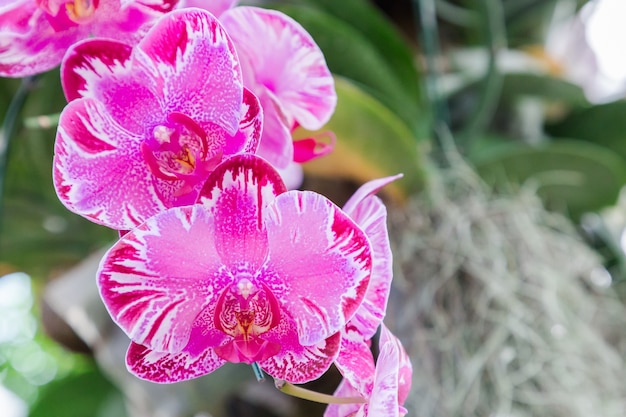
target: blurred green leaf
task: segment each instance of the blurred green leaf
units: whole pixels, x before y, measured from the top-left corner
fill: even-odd
[[[17,269],[27,272],[35,279],[46,278],[52,270],[66,267],[79,261],[93,251],[117,237],[115,232],[92,223],[68,211],[59,201],[54,190],[52,180],[52,165],[55,129],[27,129],[20,125],[12,142],[6,173],[5,194],[2,198],[3,210],[0,220],[0,266],[4,265],[3,270]],[[38,87],[27,100],[20,121],[27,117],[57,113],[63,109],[65,101],[60,84],[58,70],[42,75],[38,82]]]
[[[594,211],[615,203],[620,189],[626,182],[626,160],[610,150],[593,144],[571,140],[563,140],[558,142],[548,143],[535,147],[518,143],[503,143],[487,148],[483,147],[481,153],[470,157],[480,174],[489,183],[499,186],[506,186],[506,184],[531,182],[537,186],[537,191],[549,208],[567,212],[576,219],[585,212]]]
[[[315,5],[351,26],[370,42],[387,62],[389,66],[408,93],[416,102],[421,100],[420,78],[415,63],[415,54],[394,24],[385,17],[383,13],[366,0],[303,0],[307,3]]]
[[[509,100],[525,96],[531,96],[544,98],[548,101],[561,102],[573,106],[581,107],[590,105],[580,87],[560,78],[544,75],[525,73],[507,73],[504,78],[504,82],[502,90],[502,96],[504,100]]]
[[[39,398],[33,406],[29,415],[31,417],[123,417],[125,413],[122,396],[116,388],[96,369],[89,372],[70,376],[52,382],[41,388]]]
[[[411,128],[415,137],[424,138],[428,130],[424,128],[421,118],[425,112],[419,97],[415,96],[414,83],[405,86],[386,56],[381,53],[361,32],[346,22],[324,11],[308,6],[289,5],[276,7],[299,22],[312,36],[323,51],[329,67],[334,74],[340,75],[348,78],[359,84],[364,90],[373,96],[390,109]]]
[[[555,137],[566,137],[583,140],[607,147],[620,155],[626,159],[626,101],[621,100],[605,104],[598,105],[572,112],[566,117],[557,123],[546,126],[547,133]]]
[[[427,142],[417,143],[408,127],[392,112],[348,80],[336,76],[336,86],[338,94],[338,105],[332,118],[322,131],[332,130],[337,138],[335,150],[328,155],[305,164],[305,170],[321,176],[348,178],[361,183],[379,177],[404,173],[404,178],[392,184],[389,188],[398,197],[416,192],[423,187],[426,173],[425,156],[427,149]],[[311,132],[296,132],[299,137],[307,137]]]

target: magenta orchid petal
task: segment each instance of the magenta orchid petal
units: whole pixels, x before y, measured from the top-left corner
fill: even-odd
[[[67,208],[84,216],[95,222],[119,229],[129,229],[138,224],[142,213],[153,214],[165,208],[158,196],[150,186],[151,181],[142,161],[132,157],[139,152],[141,138],[122,128],[114,121],[99,102],[88,99],[80,99],[70,103],[61,114],[55,147],[54,166],[54,183],[60,200]]]
[[[100,0],[96,2],[81,0],[49,1],[28,0],[9,1],[0,8],[0,76],[22,77],[51,69],[59,64],[66,50],[74,43],[93,36],[115,39],[134,45],[141,38],[156,19],[173,8],[175,0],[153,0],[141,1]]]
[[[279,168],[285,168],[293,161],[294,155],[294,151],[291,133],[286,121],[281,113],[279,105],[269,92],[265,91],[265,87],[261,87],[257,89],[264,114],[263,124],[263,128],[258,155],[264,158],[273,165]]]
[[[342,332],[342,337],[340,351],[336,360],[335,365],[343,376],[352,386],[357,388],[362,393],[369,392],[372,388],[375,368],[373,356],[368,341],[364,340],[362,334],[354,327],[348,324],[346,330]]]
[[[385,314],[393,274],[392,255],[386,222],[387,218],[386,207],[379,198],[373,195],[386,185],[402,176],[397,175],[371,181],[360,187],[344,206],[344,210],[361,228],[366,234],[372,246],[372,275],[366,295],[361,305],[351,321],[352,326],[360,332],[366,341],[373,337]]]
[[[178,3],[177,8],[185,8],[194,7],[206,10],[218,17],[224,12],[229,9],[235,6],[238,2],[238,0],[182,0]]]
[[[336,103],[336,96],[332,75],[328,69],[322,53],[311,37],[301,25],[281,12],[244,6],[228,10],[219,17],[221,21],[231,35],[241,59],[247,61],[255,73],[247,76],[255,79],[255,83],[267,87],[277,98],[291,126],[294,120],[307,129],[316,130],[328,121],[334,110]]]
[[[259,100],[250,90],[244,87],[244,91],[241,111],[242,117],[239,123],[239,128],[235,135],[227,139],[223,149],[224,154],[235,154],[240,152],[249,153],[256,153],[257,149],[259,145],[263,128],[263,109]]]
[[[267,283],[278,297],[286,301],[288,312],[297,324],[299,341],[306,346],[315,344],[343,328],[359,306],[363,298],[370,278],[371,268],[370,245],[365,235],[351,219],[325,197],[312,192],[290,191],[278,196],[267,212],[266,223],[270,251],[267,269],[276,275],[276,279]]]
[[[170,383],[177,382],[199,377],[214,371],[226,362],[217,356],[213,349],[206,349],[196,356],[184,351],[176,353],[157,352],[136,343],[131,343],[127,352],[126,361],[128,370],[140,378],[159,383]]]
[[[280,177],[268,163],[262,159],[248,154],[240,154],[232,157],[225,161],[212,172],[200,193],[199,202],[215,215],[217,239],[217,249],[225,265],[234,269],[238,268],[241,260],[245,259],[251,269],[256,270],[262,266],[268,254],[268,240],[264,222],[266,207],[274,200],[276,196],[285,192],[286,188]]]
[[[297,341],[297,334],[291,329],[285,329],[292,334],[290,338],[283,338],[282,346],[283,348],[281,352],[264,361],[260,361],[259,364],[267,373],[276,378],[293,383],[305,383],[316,379],[329,369],[337,355],[340,346],[341,336],[337,333],[323,340],[312,346],[302,346]],[[285,341],[290,339],[291,343]]]
[[[68,101],[83,97],[95,99],[104,104],[107,110],[118,124],[137,135],[144,135],[147,126],[158,124],[161,119],[160,101],[158,96],[148,88],[149,82],[144,74],[137,75],[137,71],[133,69],[131,62],[132,47],[119,42],[105,39],[93,39],[80,42],[70,48],[62,64],[61,77],[64,92]]]
[[[238,130],[241,118],[241,105],[243,98],[243,81],[235,49],[227,33],[212,15],[197,9],[172,11],[165,19],[160,19],[147,35],[139,44],[136,58],[142,62],[145,70],[151,74],[157,84],[162,86],[166,105],[165,112],[176,111],[191,115],[199,122],[210,121],[217,124],[229,134],[234,135]]]
[[[412,365],[408,355],[399,339],[383,324],[381,327],[380,341],[379,345],[382,347],[388,345],[392,347],[390,349],[398,352],[398,401],[400,405],[404,404],[410,392],[412,380]],[[390,362],[393,363],[392,359]]]
[[[104,302],[113,319],[129,336],[133,341],[158,352],[178,353],[188,344],[195,319],[206,306],[217,301],[220,292],[229,282],[220,271],[221,263],[215,244],[213,217],[199,206],[172,208],[150,219],[141,226],[130,231],[109,250],[102,261],[98,276],[99,289]],[[191,263],[182,260],[191,258]],[[206,329],[210,330],[211,326],[207,324]]]
[[[293,161],[300,163],[304,163],[316,158],[329,154],[334,148],[336,141],[336,137],[333,132],[327,131],[320,134],[307,138],[298,140],[293,143],[294,152]]]

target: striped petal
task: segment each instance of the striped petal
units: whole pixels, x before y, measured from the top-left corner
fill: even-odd
[[[373,337],[385,314],[393,274],[392,255],[386,222],[387,218],[387,213],[385,205],[378,197],[374,196],[381,188],[401,177],[401,174],[371,181],[360,187],[344,206],[344,211],[360,226],[367,236],[372,246],[372,273],[369,286],[363,302],[351,320],[352,326],[363,335],[364,340],[368,340]]]
[[[189,344],[196,319],[207,306],[216,305],[219,294],[232,280],[221,269],[222,263],[217,252],[213,217],[200,206],[191,206],[170,209],[148,220],[141,226],[124,235],[105,255],[98,274],[98,284],[102,298],[113,319],[128,335],[135,342],[157,352],[180,353]],[[207,332],[216,327],[209,319],[202,327]],[[197,357],[206,346],[201,346],[193,351]]]
[[[56,139],[53,174],[54,184],[59,198],[68,209],[97,223],[120,230],[131,229],[146,218],[165,208],[161,198],[157,194],[152,182],[152,176],[146,168],[140,148],[142,138],[123,128],[114,120],[102,104],[91,99],[79,99],[68,104],[61,115]]]
[[[286,191],[285,186],[277,172],[264,159],[248,154],[241,154],[230,158],[218,166],[210,175],[202,190],[198,201],[215,217],[216,229],[217,249],[225,265],[235,269],[245,260],[250,270],[258,270],[265,262],[268,252],[267,232],[264,223],[264,214],[268,205],[280,194]]]
[[[366,236],[350,218],[324,196],[311,192],[289,191],[278,196],[273,204],[268,207],[266,222],[269,250],[269,258],[266,267],[267,274],[260,277],[279,299],[283,300],[286,309],[296,324],[300,343],[305,346],[315,345],[343,328],[359,306],[364,296],[371,275],[371,261],[370,246]]]

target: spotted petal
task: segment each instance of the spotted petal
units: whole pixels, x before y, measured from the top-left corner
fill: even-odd
[[[223,365],[225,361],[218,357],[215,353],[213,349],[206,349],[198,355],[193,355],[186,351],[175,353],[156,352],[136,343],[131,343],[127,353],[126,360],[127,366],[130,372],[143,379],[158,383],[171,383],[183,381],[202,376],[211,372]]]
[[[148,220],[141,226],[124,235],[105,255],[98,274],[99,289],[104,302],[113,319],[128,335],[135,342],[157,352],[178,353],[189,344],[195,319],[207,306],[216,304],[219,293],[230,281],[221,271],[221,263],[216,246],[213,216],[198,205],[170,209]],[[213,323],[205,323],[207,331],[211,329]],[[202,352],[194,351],[196,357]]]
[[[197,9],[175,10],[160,19],[140,43],[134,57],[153,78],[156,90],[161,89],[168,107],[165,112],[177,111],[188,115],[198,122],[209,121],[217,124],[233,136],[237,132],[241,118],[241,105],[243,94],[243,85],[241,71],[234,47],[226,32],[214,16],[207,12]]]
[[[371,391],[373,382],[373,377],[375,369],[373,356],[370,349],[370,341],[366,341],[359,330],[349,323],[345,331],[342,331],[341,347],[337,358],[335,364],[338,369],[345,379],[361,393],[365,393]]]
[[[358,226],[344,213],[324,196],[311,192],[289,191],[278,196],[267,212],[266,223],[269,245],[267,284],[278,298],[284,300],[287,311],[296,323],[300,344],[307,346],[314,345],[343,328],[359,306],[363,298],[370,278],[371,268],[371,254],[368,239]]]
[[[286,333],[290,333],[290,337],[282,336],[282,351],[259,364],[270,376],[293,383],[305,383],[316,379],[329,369],[339,350],[341,338],[339,332],[333,335],[312,346],[302,346],[297,341],[297,333],[292,329],[284,329]]]

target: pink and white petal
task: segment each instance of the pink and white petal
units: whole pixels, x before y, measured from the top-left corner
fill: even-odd
[[[228,10],[221,15],[220,20],[231,35],[242,60],[247,60],[255,73],[250,76],[274,93],[290,123],[296,121],[305,128],[311,130],[319,129],[328,121],[334,110],[337,100],[333,79],[324,59],[323,54],[312,38],[301,25],[281,12],[244,6]]]
[[[364,339],[367,340],[373,337],[385,314],[393,274],[392,255],[386,222],[387,216],[386,208],[380,199],[373,195],[383,187],[401,176],[393,176],[371,181],[363,185],[351,198],[344,207],[344,211],[350,215],[365,232],[372,246],[372,274],[369,286],[363,302],[351,320],[351,324],[362,333]]]
[[[268,252],[267,232],[264,223],[264,214],[267,206],[280,194],[286,191],[285,185],[277,172],[263,159],[251,154],[238,154],[224,161],[210,174],[200,194],[198,201],[215,216],[215,229],[218,252],[225,265],[234,268],[246,262],[250,270],[258,270],[265,262]]]
[[[38,8],[35,1],[29,0],[27,1],[16,1],[0,6],[0,26],[2,33],[0,40],[0,76],[7,77],[22,77],[35,74],[49,70],[59,65],[67,48],[86,34],[83,29],[79,27],[57,33],[51,26],[44,11]]]
[[[223,365],[225,361],[218,357],[212,348],[208,348],[198,355],[193,355],[188,352],[184,351],[177,353],[156,352],[136,343],[131,343],[127,352],[126,359],[127,368],[133,374],[142,379],[157,383],[171,383],[183,381],[199,377],[212,372]]]
[[[275,378],[281,379],[291,383],[304,383],[314,380],[318,378],[327,371],[337,356],[340,347],[341,335],[337,333],[311,346],[303,346],[298,343],[296,332],[292,329],[285,329],[285,332],[290,332],[289,337],[282,337],[282,350],[277,354],[266,360],[259,362],[259,365],[270,375]]]
[[[244,92],[241,112],[242,116],[237,133],[233,136],[227,138],[223,151],[224,155],[230,155],[242,152],[247,153],[256,153],[258,147],[260,142],[263,128],[263,109],[258,98],[248,89],[244,87]]]
[[[368,406],[367,417],[399,417],[400,405],[398,401],[398,375],[399,353],[396,347],[390,343],[380,344],[380,352],[378,357],[374,379],[375,379],[374,385],[370,395]]]
[[[390,330],[383,324],[381,327],[380,341],[379,346],[389,345],[394,349],[398,351],[398,401],[400,405],[403,405],[410,392],[412,380],[412,366],[410,359],[401,342],[396,336],[392,334]],[[380,362],[380,357],[378,361]]]
[[[53,167],[53,178],[56,191],[60,200],[68,209],[97,223],[119,230],[131,229],[148,217],[165,208],[152,187],[152,175],[146,167],[140,148],[142,138],[124,129],[115,122],[101,103],[90,99],[78,99],[69,103],[61,114],[55,146],[55,153]]]
[[[132,48],[125,44],[111,40],[103,39],[90,39],[78,43],[71,48],[65,56],[62,65],[61,75],[62,83],[66,97],[69,101],[82,97],[93,98],[103,103],[109,113],[120,126],[138,135],[145,135],[147,127],[156,125],[165,118],[158,95],[149,89],[150,82],[146,75],[142,73],[132,66],[131,56]]]
[[[348,324],[345,330],[341,332],[342,336],[340,352],[335,362],[336,366],[345,379],[363,395],[365,395],[371,391],[373,385],[375,368],[374,359],[368,343],[363,338],[358,330]]]
[[[195,7],[206,10],[218,17],[225,11],[235,6],[238,2],[238,0],[181,0],[178,4],[176,8],[184,8]]]
[[[324,417],[366,417],[365,410],[365,404],[353,403],[347,404],[329,404],[324,413]],[[353,387],[350,384],[346,379],[343,379],[333,394],[336,397],[358,397],[362,395]]]
[[[280,110],[280,107],[270,92],[265,91],[265,87],[261,87],[259,95],[259,99],[263,108],[264,115],[263,120],[263,130],[257,154],[264,158],[274,166],[280,168],[284,168],[293,162],[294,152],[292,136],[286,121]]]
[[[273,204],[268,207],[265,223],[269,242],[268,274],[259,276],[280,300],[284,300],[286,310],[296,323],[300,343],[307,346],[315,344],[342,329],[362,302],[371,274],[371,250],[367,237],[351,219],[330,201],[317,193],[305,191],[290,191],[278,196]]]
[[[346,203],[343,208],[344,211],[354,218],[357,212],[357,208],[362,202],[366,198],[374,195],[384,187],[394,181],[403,177],[403,174],[398,174],[396,175],[372,180],[362,185],[349,199]]]
[[[303,169],[301,165],[295,162],[291,162],[284,168],[276,168],[287,188],[287,189],[292,190],[298,189],[303,183],[304,179],[304,174]]]
[[[233,45],[228,35],[214,16],[205,11],[197,9],[185,9],[172,11],[160,19],[139,44],[134,57],[140,66],[152,76],[156,85],[162,85],[164,101],[169,108],[164,109],[166,113],[175,111],[184,113],[199,123],[209,121],[217,124],[233,136],[237,132],[242,116],[243,83],[238,59]]]
[[[151,218],[122,237],[105,255],[98,271],[98,285],[102,299],[113,320],[122,328],[133,341],[159,352],[177,353],[188,345],[195,320],[207,305],[216,303],[220,292],[230,281],[221,271],[222,264],[217,253],[212,216],[199,205],[169,209]]]

